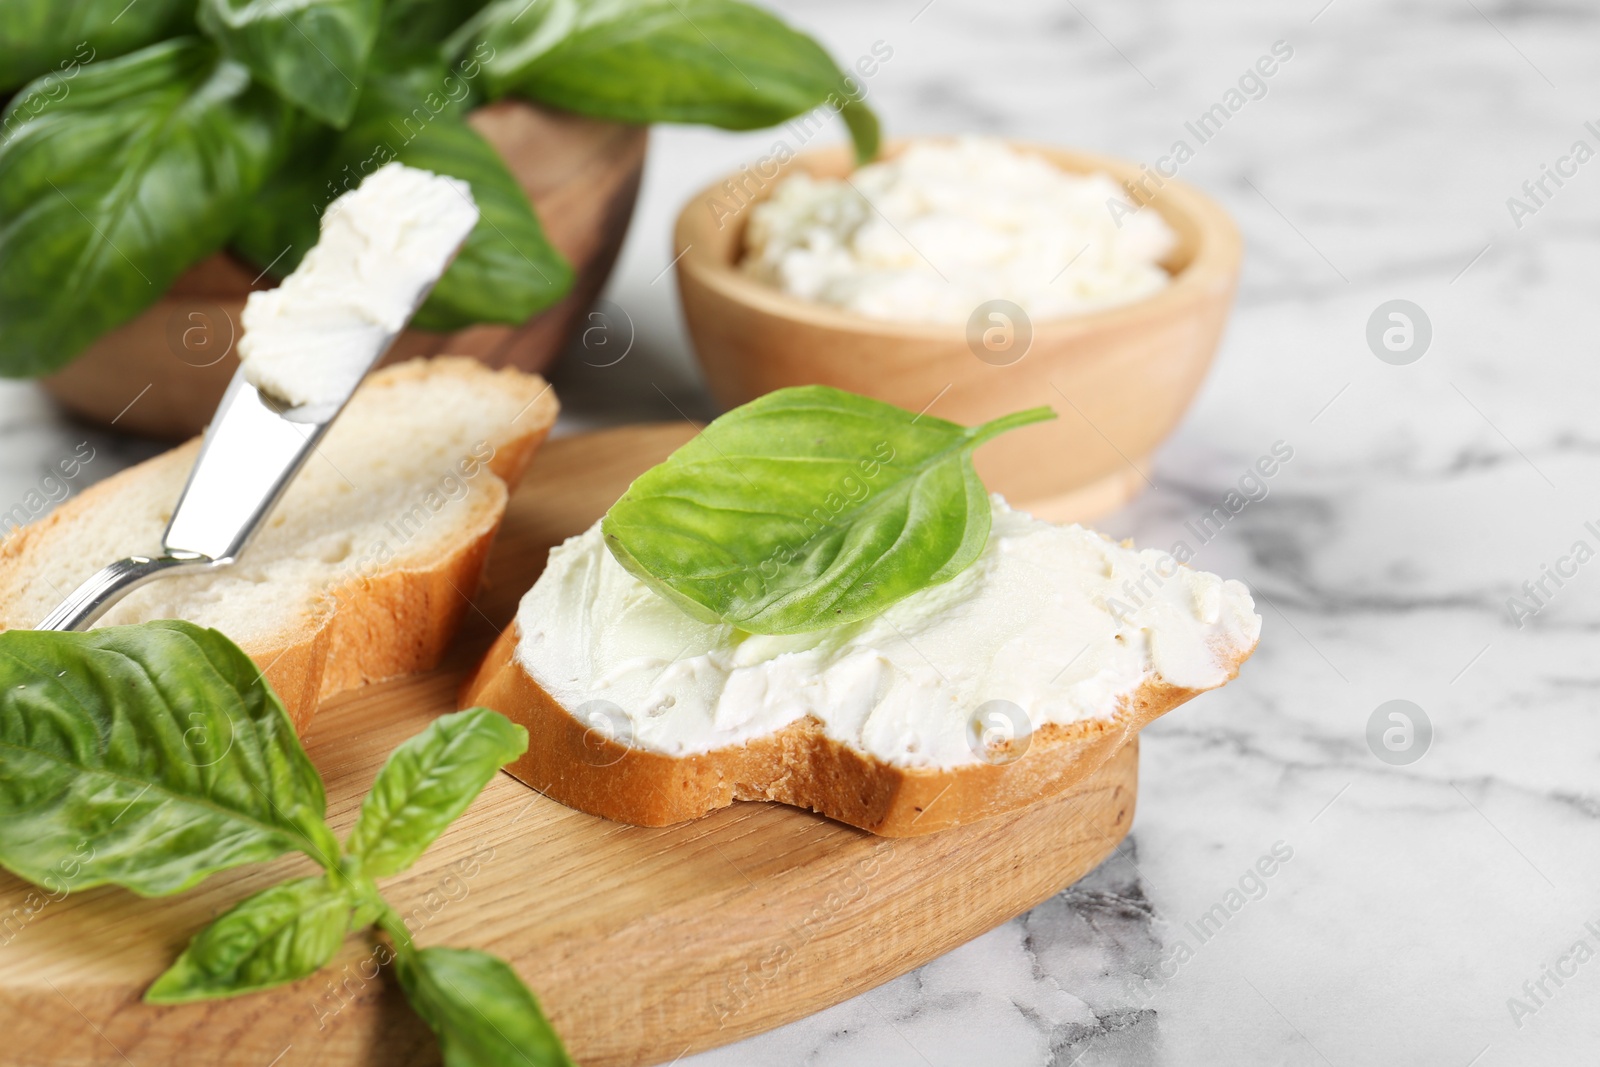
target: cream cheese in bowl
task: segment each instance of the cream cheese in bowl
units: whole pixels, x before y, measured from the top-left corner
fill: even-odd
[[[1163,289],[1171,279],[1160,264],[1177,242],[1172,229],[1156,211],[1135,211],[1123,186],[1107,174],[1071,174],[1044,158],[991,139],[916,142],[892,159],[871,164],[842,179],[793,174],[752,210],[741,269],[791,295],[882,319],[915,322],[965,322],[975,306],[997,297],[1012,301],[1035,319],[1072,315],[1136,301]]]

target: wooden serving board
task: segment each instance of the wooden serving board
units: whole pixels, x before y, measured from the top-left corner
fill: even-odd
[[[589,1067],[662,1063],[800,1018],[911,969],[1040,902],[1096,866],[1127,832],[1134,812],[1137,752],[1130,744],[1079,789],[1020,813],[920,838],[888,840],[792,808],[747,802],[675,828],[641,829],[577,813],[501,774],[413,869],[383,885],[421,943],[480,947],[507,958],[535,990],[575,1058]],[[373,964],[373,943],[357,935],[323,973],[299,983],[236,1000],[160,1008],[143,1004],[140,993],[206,922],[244,896],[290,874],[312,872],[310,861],[291,856],[270,865],[219,874],[185,895],[149,900],[109,887],[57,899],[0,873],[0,1062],[23,1067],[430,1065],[440,1062],[432,1036],[410,1011],[390,976]],[[456,689],[542,568],[550,545],[591,525],[635,476],[689,438],[693,428],[679,424],[627,428],[550,442],[512,502],[482,592],[449,661],[435,672],[338,697],[321,708],[308,736],[309,753],[327,781],[331,824],[342,834],[352,825],[360,799],[388,752],[438,714],[456,709]]]

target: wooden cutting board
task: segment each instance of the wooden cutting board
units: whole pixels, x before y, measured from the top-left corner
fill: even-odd
[[[1037,904],[1094,868],[1126,834],[1134,812],[1137,752],[1130,744],[1079,789],[1018,814],[920,838],[888,840],[792,808],[743,803],[688,824],[658,830],[621,825],[572,811],[502,774],[412,870],[384,884],[385,892],[408,918],[419,943],[480,947],[507,958],[536,992],[577,1061],[590,1067],[662,1063],[800,1018],[905,972]],[[311,1065],[406,1067],[439,1063],[432,1036],[407,1007],[391,978],[372,965],[372,942],[352,936],[333,965],[309,980],[247,998],[166,1008],[145,1005],[139,995],[205,923],[246,895],[291,873],[311,873],[310,861],[291,856],[274,864],[216,875],[188,894],[150,901],[106,887],[57,900],[0,873],[0,1062],[25,1067],[51,1065],[307,1067]],[[388,752],[438,714],[456,709],[456,689],[544,565],[549,546],[591,525],[635,477],[694,433],[687,424],[631,427],[554,441],[541,452],[508,512],[481,594],[449,661],[437,671],[335,698],[318,712],[307,745],[327,784],[331,823],[341,835],[352,825],[360,799]]]

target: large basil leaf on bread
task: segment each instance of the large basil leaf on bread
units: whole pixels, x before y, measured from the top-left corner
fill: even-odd
[[[154,1003],[178,1003],[259,991],[309,976],[330,961],[344,940],[353,910],[347,892],[324,875],[297,879],[275,885],[241,901],[194,937],[175,963],[146,991],[145,1000]]]
[[[446,827],[467,808],[503,765],[525,752],[529,744],[526,730],[487,708],[475,708],[438,718],[422,732],[395,748],[362,804],[358,820],[346,847],[358,873],[369,878],[385,878],[408,868]]]
[[[298,150],[294,164],[272,180],[249,207],[233,243],[243,255],[281,277],[291,271],[317,240],[321,213],[333,198],[355,187],[376,168],[392,161],[468,181],[481,219],[411,324],[422,329],[453,330],[479,323],[517,324],[561,299],[572,285],[572,269],[547,239],[525,193],[498,154],[465,120],[463,102],[447,96],[450,75],[436,63],[372,76],[353,123],[339,134],[311,133]]]
[[[359,96],[381,16],[381,0],[199,0],[198,25],[231,56],[247,66],[255,77],[290,101],[328,123],[342,127],[351,119]]]
[[[0,95],[41,75],[54,73],[62,84],[75,77],[82,64],[112,58],[187,30],[193,23],[194,0],[64,0],[5,0],[0,5]]]
[[[109,882],[148,896],[185,890],[216,871],[301,850],[327,863],[336,862],[337,844],[324,822],[325,800],[320,777],[305,755],[281,703],[250,659],[219,632],[171,621],[70,633],[13,630],[0,634],[0,864],[34,883],[74,891]]]
[[[491,93],[517,92],[568,110],[625,122],[703,123],[733,129],[770,127],[831,100],[840,107],[863,162],[877,155],[879,132],[875,115],[849,91],[853,87],[820,44],[761,8],[734,0],[544,0],[531,6],[524,0],[495,0],[454,38],[458,51],[473,41],[489,45],[493,51],[484,64]]]
[[[804,386],[772,392],[717,419],[693,440],[636,480],[604,517],[602,530],[611,552],[624,567],[695,617],[758,633],[779,634],[813,631],[866,618],[920,590],[949,580],[974,561],[987,540],[991,519],[990,502],[970,460],[975,448],[1006,430],[1054,417],[1050,408],[1030,409],[972,429],[829,387]]]
[[[494,956],[476,950],[439,947],[414,950],[402,931],[394,931],[397,950],[397,973],[408,1000],[438,1036],[445,1067],[575,1067],[542,1012],[534,996],[510,966]]]
[[[158,299],[184,270],[222,245],[278,155],[286,126],[286,108],[267,91],[252,85],[247,71],[195,38],[160,43],[119,59],[83,67],[66,95],[20,125],[0,143],[0,375],[40,375],[67,363],[98,335],[130,319]],[[23,90],[12,106],[27,100],[31,90]]]

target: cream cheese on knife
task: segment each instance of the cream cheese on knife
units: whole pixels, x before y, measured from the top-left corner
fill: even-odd
[[[338,404],[353,390],[393,335],[399,332],[480,216],[466,182],[391,162],[370,175],[355,189],[330,202],[322,217],[319,241],[277,289],[251,292],[243,312],[239,355],[246,380],[265,393],[294,407]]]

